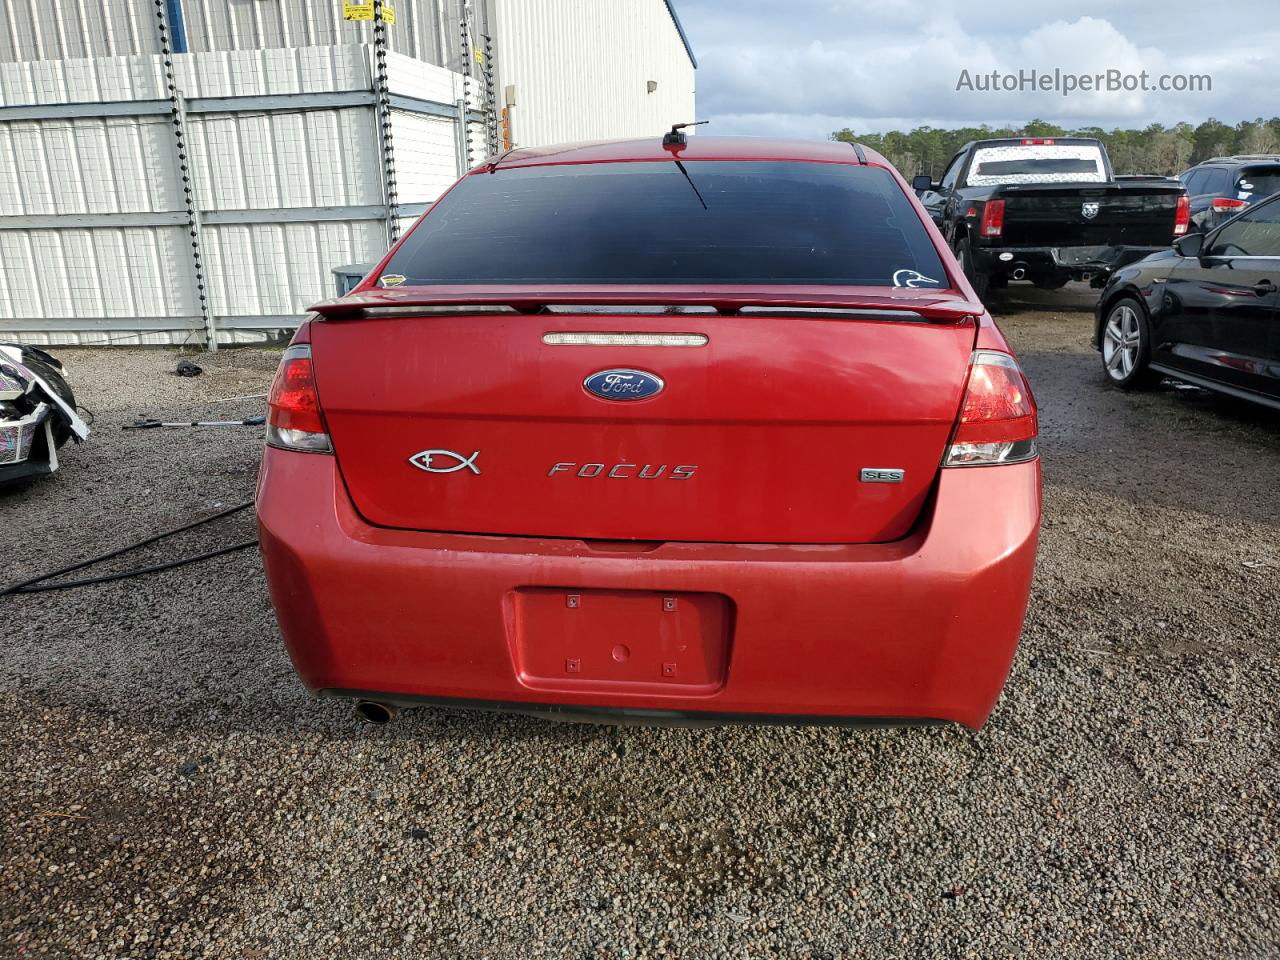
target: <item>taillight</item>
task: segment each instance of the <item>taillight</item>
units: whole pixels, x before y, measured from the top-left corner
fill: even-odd
[[[1177,202],[1173,234],[1175,237],[1185,235],[1188,229],[1190,221],[1190,206],[1189,197],[1184,194],[1179,197]]]
[[[332,448],[320,407],[315,382],[310,344],[295,344],[286,349],[274,378],[268,399],[267,442],[271,446],[298,451],[329,453]]]
[[[984,207],[980,228],[980,237],[1000,237],[1003,229],[1005,201],[1001,200],[989,200]]]
[[[1038,430],[1036,407],[1027,382],[1015,359],[1009,354],[991,350],[977,350],[972,355],[967,386],[958,423],[942,464],[949,467],[1006,464],[1031,460],[1037,455],[1036,442]]]
[[[1055,144],[1055,139],[1051,138],[1024,138],[1020,141],[1022,145],[1051,145]]]
[[[1215,198],[1211,203],[1211,207],[1214,212],[1235,212],[1247,206],[1247,202],[1243,200],[1232,198]]]

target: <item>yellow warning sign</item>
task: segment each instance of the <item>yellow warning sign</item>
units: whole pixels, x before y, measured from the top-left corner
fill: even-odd
[[[483,64],[485,61],[485,54],[483,50],[477,48],[473,50],[473,57],[476,62]]]
[[[349,21],[371,21],[375,19],[375,5],[371,2],[354,2],[354,0],[343,0],[343,19]],[[381,8],[381,18],[384,23],[390,25],[395,24],[396,20],[394,7],[388,3],[382,3]]]

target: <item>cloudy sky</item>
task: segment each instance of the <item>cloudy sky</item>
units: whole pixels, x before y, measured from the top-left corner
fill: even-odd
[[[927,124],[940,127],[1025,121],[1037,117],[1071,126],[1138,127],[1154,122],[1200,121],[1212,115],[1227,123],[1280,114],[1280,76],[1275,68],[1280,50],[1280,18],[1272,0],[1185,0],[1138,3],[1121,0],[1074,0],[1068,4],[1007,0],[961,3],[949,0],[675,0],[697,58],[698,118],[713,121],[706,133],[826,138],[833,129],[878,132]],[[1211,92],[1077,92],[1067,97],[1051,92],[976,92],[955,90],[963,69],[975,74],[1033,69],[1091,74],[1113,69],[1130,73],[1211,75]]]

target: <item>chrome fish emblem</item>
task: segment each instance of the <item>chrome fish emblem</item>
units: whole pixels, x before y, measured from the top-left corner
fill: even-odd
[[[447,474],[466,469],[470,470],[478,476],[481,472],[475,462],[480,451],[474,451],[469,457],[450,450],[440,449],[430,449],[415,454],[409,458],[409,463],[422,470],[430,473]],[[447,463],[453,461],[452,465],[438,466],[439,462]]]

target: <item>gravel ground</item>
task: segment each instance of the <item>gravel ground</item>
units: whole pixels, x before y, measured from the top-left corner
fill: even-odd
[[[386,729],[357,725],[343,704],[312,700],[295,680],[274,626],[256,554],[250,550],[147,578],[1,602],[5,635],[0,667],[0,957],[221,958],[1024,957],[1264,958],[1280,956],[1280,899],[1276,643],[1280,633],[1280,417],[1185,389],[1126,395],[1105,387],[1089,339],[1088,291],[1047,295],[1017,290],[1000,321],[1025,360],[1042,406],[1047,515],[1027,630],[1004,696],[985,731],[740,728],[689,730],[560,725],[527,718],[417,710]],[[265,390],[278,353],[240,349],[204,359],[205,377],[177,379],[170,351],[62,350],[74,387],[98,419],[90,444],[64,452],[64,471],[0,502],[9,555],[4,582],[81,558],[252,496],[259,429],[122,433],[118,427],[138,416],[251,415],[258,404],[208,404],[211,398]],[[251,536],[244,513],[147,558]]]

